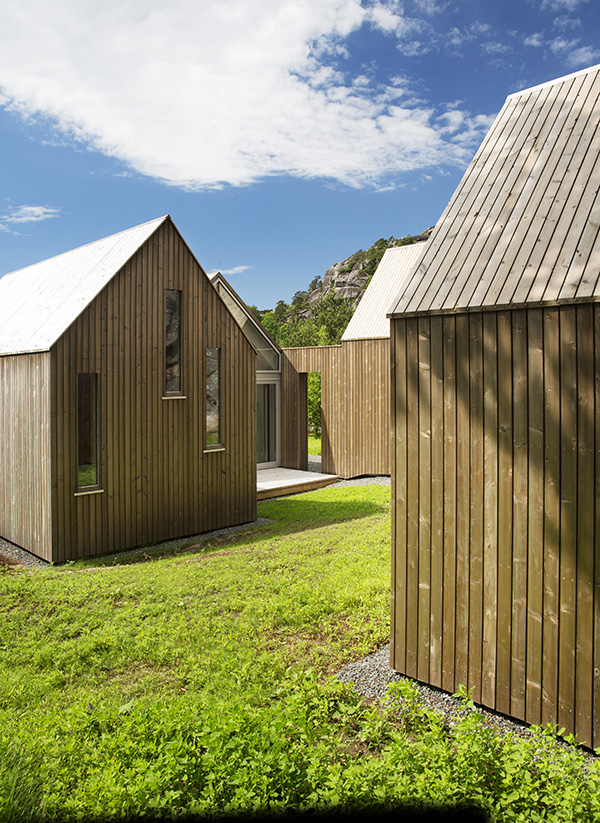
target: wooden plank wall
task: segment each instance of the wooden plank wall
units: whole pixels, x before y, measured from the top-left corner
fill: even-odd
[[[281,358],[281,466],[304,471],[308,471],[308,419],[307,396],[307,373],[299,373],[286,354],[282,351]]]
[[[40,353],[0,357],[0,535],[47,560],[51,560],[50,450],[50,353]]]
[[[600,601],[595,582],[600,572],[600,389],[600,307],[596,303],[576,306],[395,319],[392,324],[393,526],[392,635],[391,664],[396,670],[453,693],[461,684],[473,690],[473,700],[530,723],[557,724],[593,747],[600,746]]]
[[[255,353],[170,221],[159,229],[102,292],[52,349],[53,559],[57,561],[120,550],[254,520],[256,516]],[[88,371],[99,373],[100,433],[100,483],[103,493],[77,496],[77,444],[76,373]],[[165,399],[165,289],[182,289],[182,339],[183,398]],[[205,451],[205,347],[221,347],[222,450]]]
[[[346,341],[339,346],[308,347],[284,349],[284,356],[298,373],[321,372],[322,434],[322,471],[344,477],[353,477],[363,475],[390,475],[389,377],[389,339]],[[295,409],[291,405],[288,412],[293,418],[284,421],[284,426],[294,428]],[[299,420],[297,424],[303,430],[295,436],[299,441],[306,430],[306,423]]]

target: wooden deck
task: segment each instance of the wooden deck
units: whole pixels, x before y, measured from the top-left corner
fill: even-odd
[[[257,500],[261,500],[318,489],[334,483],[338,480],[339,476],[278,467],[277,468],[258,470],[257,475]]]

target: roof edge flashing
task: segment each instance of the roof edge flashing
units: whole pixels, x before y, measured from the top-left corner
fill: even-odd
[[[600,63],[587,68],[578,70],[574,72],[549,81],[548,81],[514,92],[507,96],[507,100],[526,94],[556,85],[594,71],[600,71]]]

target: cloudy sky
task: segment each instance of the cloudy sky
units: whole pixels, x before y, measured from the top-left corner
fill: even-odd
[[[417,234],[436,222],[507,94],[600,63],[600,2],[594,0],[160,0],[21,0],[0,5],[0,274],[10,271],[169,212],[206,272],[223,271],[246,301],[266,308],[287,299],[337,261],[383,237]]]

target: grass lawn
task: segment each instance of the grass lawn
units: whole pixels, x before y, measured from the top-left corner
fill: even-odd
[[[532,742],[498,738],[482,727],[474,714],[453,732],[445,731],[439,719],[419,704],[409,683],[398,688],[411,710],[403,720],[390,709],[365,705],[356,694],[330,676],[344,664],[378,648],[389,637],[389,486],[334,488],[260,504],[259,515],[273,522],[182,548],[154,549],[113,562],[80,562],[42,571],[0,572],[0,820],[120,818],[136,815],[202,814],[401,804],[478,804],[500,820],[593,820],[600,812],[600,778],[596,764],[586,764],[578,750],[557,750],[550,735],[541,732]]]
[[[308,437],[308,455],[321,455],[321,437],[314,437],[310,435]]]

